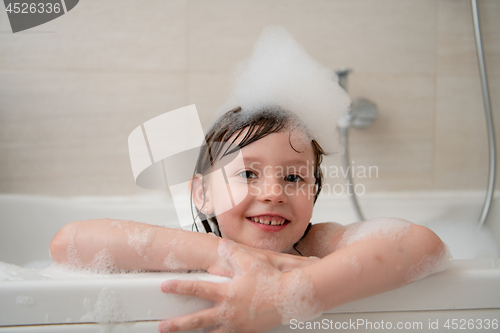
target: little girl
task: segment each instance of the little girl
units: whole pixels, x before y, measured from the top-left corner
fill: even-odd
[[[397,218],[380,218],[345,226],[335,223],[310,224],[314,204],[322,188],[323,177],[320,166],[324,154],[320,136],[312,136],[306,120],[282,106],[267,104],[249,112],[245,107],[236,107],[224,114],[212,127],[205,138],[206,144],[201,150],[194,175],[190,183],[192,201],[207,233],[201,233],[144,224],[130,221],[100,220],[79,221],[68,224],[57,233],[50,245],[51,256],[55,262],[81,266],[88,266],[105,257],[114,269],[164,271],[204,270],[209,273],[233,278],[225,283],[168,280],[161,285],[162,292],[200,297],[213,301],[214,307],[195,313],[161,322],[159,332],[174,332],[204,328],[211,332],[264,332],[291,321],[311,319],[334,307],[399,287],[445,268],[448,260],[445,246],[437,236],[427,228]],[[215,176],[214,170],[224,168],[224,177]]]

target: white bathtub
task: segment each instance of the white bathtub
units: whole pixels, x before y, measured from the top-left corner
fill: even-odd
[[[469,331],[499,331],[500,311],[500,261],[490,243],[487,249],[465,249],[464,244],[500,242],[498,235],[474,235],[462,225],[475,219],[480,207],[481,195],[453,193],[421,194],[380,194],[362,197],[361,202],[368,216],[397,216],[434,227],[440,236],[451,244],[452,251],[465,258],[477,256],[481,259],[455,259],[449,269],[394,291],[344,305],[326,312],[322,316],[307,323],[296,322],[276,328],[272,332],[306,331],[311,332],[340,329],[364,332],[390,330],[448,332],[463,328]],[[159,319],[170,318],[211,306],[208,301],[160,293],[160,282],[172,278],[200,279],[224,282],[224,278],[201,274],[154,273],[99,276],[51,277],[40,275],[41,270],[4,265],[0,275],[0,332],[156,332]],[[50,261],[48,246],[51,238],[62,225],[75,220],[107,217],[117,219],[127,219],[167,226],[176,216],[162,195],[127,198],[83,198],[63,199],[43,197],[0,195],[0,261],[22,266],[42,267]],[[354,220],[350,203],[346,198],[324,198],[318,201],[313,221],[333,220],[346,223]],[[461,225],[453,239],[440,230],[449,223]],[[97,312],[102,307],[115,309],[114,317],[103,316]],[[113,325],[101,324],[109,318],[122,319],[125,323]],[[468,238],[456,242],[458,236]]]

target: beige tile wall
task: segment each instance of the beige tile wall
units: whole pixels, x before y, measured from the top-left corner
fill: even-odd
[[[197,105],[202,123],[206,126],[230,90],[230,75],[239,61],[249,55],[253,45],[264,27],[277,24],[285,26],[314,58],[330,68],[348,67],[354,70],[349,79],[350,95],[369,98],[379,106],[379,119],[367,130],[350,130],[351,156],[356,166],[377,166],[378,177],[357,180],[369,191],[456,190],[479,190],[485,187],[487,168],[487,144],[469,0],[357,0],[250,0],[96,1],[82,1],[69,13],[53,21],[23,32],[12,34],[5,10],[0,10],[0,193],[21,193],[55,195],[124,195],[148,192],[135,186],[128,159],[127,137],[132,130],[146,120],[170,110],[193,103]],[[498,111],[500,100],[500,0],[479,0],[481,20],[493,110]],[[339,157],[327,158],[328,163],[340,164]],[[500,138],[500,114],[495,119]],[[330,179],[330,184],[339,183],[341,179]]]

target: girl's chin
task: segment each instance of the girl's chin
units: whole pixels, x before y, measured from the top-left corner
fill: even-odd
[[[249,246],[260,249],[265,250],[276,252],[282,252],[290,246],[284,242],[283,241],[283,240],[277,237],[265,237],[267,238],[263,238],[252,240],[251,244],[248,244]]]

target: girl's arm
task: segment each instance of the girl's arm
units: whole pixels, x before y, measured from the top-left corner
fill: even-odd
[[[307,241],[315,243],[305,244],[305,248],[314,249],[317,256],[324,257],[315,264],[302,268],[303,272],[313,284],[316,291],[317,302],[326,310],[349,302],[391,290],[446,268],[450,258],[445,246],[437,235],[427,228],[397,219],[377,219],[369,221],[358,223],[345,227],[338,225],[328,224],[318,225]],[[327,243],[321,244],[317,240],[322,240]]]
[[[218,239],[213,235],[204,234],[128,221],[123,221],[107,219],[77,221],[66,225],[55,235],[50,244],[50,253],[55,262],[68,264],[80,268],[87,268],[97,272],[106,271],[106,267],[99,267],[102,262],[112,262],[112,267],[121,270],[149,270],[153,271],[176,270],[190,270],[215,268],[215,263],[221,263],[217,255]],[[220,274],[224,272],[213,272]]]
[[[218,251],[219,238],[212,234],[201,233],[150,225],[136,222],[104,219],[71,222],[59,230],[50,243],[50,252],[54,262],[66,264],[76,268],[87,269],[93,272],[104,272],[126,270],[172,271],[205,270],[212,274],[233,277],[233,269],[219,256]],[[282,254],[276,255],[268,251],[248,248],[254,255],[266,260],[275,268],[284,271],[310,264],[316,260]]]

